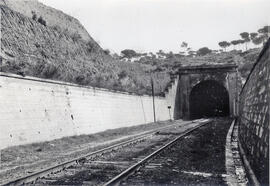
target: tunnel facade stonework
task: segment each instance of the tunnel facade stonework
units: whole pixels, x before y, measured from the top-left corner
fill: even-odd
[[[174,117],[174,119],[195,119],[200,117],[223,116],[227,115],[232,116],[237,116],[238,85],[237,81],[238,79],[237,66],[233,64],[227,64],[225,65],[211,65],[199,66],[183,67],[179,69],[178,77],[176,77],[175,90]],[[200,110],[203,111],[203,107],[207,105],[209,106],[204,108],[210,111],[203,113],[199,114]],[[209,116],[208,112],[214,114]],[[195,94],[199,95],[197,97],[193,95]],[[228,101],[226,101],[226,96],[228,97]],[[204,104],[207,100],[209,102]],[[199,103],[201,98],[201,104]],[[206,95],[209,94],[209,97]],[[202,97],[198,97],[200,95]]]

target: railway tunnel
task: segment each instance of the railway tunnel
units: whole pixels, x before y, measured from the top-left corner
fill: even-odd
[[[172,104],[173,111],[173,115],[174,119],[182,119],[186,120],[203,118],[216,117],[237,116],[238,83],[237,64],[216,64],[214,65],[185,66],[178,68],[178,73],[172,76],[173,81],[172,86],[169,90],[167,97],[171,106]]]
[[[210,80],[206,80],[208,81],[203,81],[193,87],[191,91],[189,99],[190,105],[190,118],[192,119],[196,119],[206,117],[228,116],[229,116],[229,95],[225,87],[217,82],[218,81]]]

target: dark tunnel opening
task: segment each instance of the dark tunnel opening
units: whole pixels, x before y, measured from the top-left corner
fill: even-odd
[[[229,116],[229,96],[227,91],[226,88],[217,82],[213,80],[206,80],[208,81],[203,81],[195,86],[192,90],[189,98],[190,106],[190,119],[196,119],[206,117],[220,117]]]

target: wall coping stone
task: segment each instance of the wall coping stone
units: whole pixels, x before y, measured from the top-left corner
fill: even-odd
[[[110,93],[121,94],[130,96],[134,96],[147,97],[147,98],[152,97],[152,96],[144,94],[145,95],[135,94],[137,93],[126,92],[101,88],[89,86],[86,86],[72,83],[61,81],[46,79],[45,79],[29,76],[23,76],[15,74],[3,72],[0,72],[0,77],[7,77],[11,78],[24,80],[33,81],[44,83],[56,84],[58,85],[75,87],[79,88],[90,89],[95,91],[106,92]],[[165,97],[159,96],[155,96],[156,98],[165,99]]]

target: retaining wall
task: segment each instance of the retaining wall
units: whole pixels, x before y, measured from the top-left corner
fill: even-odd
[[[148,96],[141,96],[120,92],[113,92],[102,89],[97,89],[90,87],[82,87],[77,85],[54,81],[49,81],[36,78],[32,78],[0,73],[0,149],[11,146],[44,141],[51,140],[67,136],[95,133],[109,129],[124,127],[153,122],[153,116],[152,97]],[[157,120],[169,120],[169,114],[166,99],[161,97],[155,97],[156,115]]]
[[[240,128],[239,134],[240,142],[244,150],[248,160],[254,172],[260,183],[264,185],[268,185],[269,177],[269,115],[270,83],[270,60],[269,55],[270,49],[269,47],[270,43],[270,39],[266,44],[250,74],[245,85],[242,90],[240,97],[239,119],[238,120]]]

